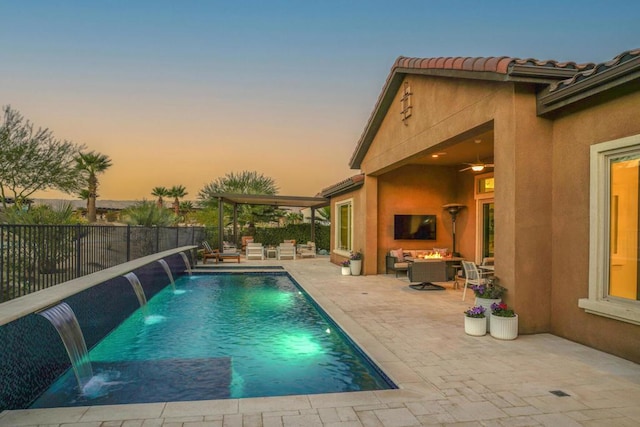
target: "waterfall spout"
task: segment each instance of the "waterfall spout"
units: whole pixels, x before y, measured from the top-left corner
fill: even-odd
[[[133,288],[143,312],[146,310],[146,306],[147,302],[145,294],[141,284],[137,276],[132,272],[127,273],[123,276],[128,279]]]
[[[175,282],[170,268],[167,263],[164,259],[159,259],[158,262],[163,268],[167,274],[170,280],[170,282],[174,291],[175,291]]]
[[[83,391],[85,386],[93,377],[93,373],[84,338],[76,317],[70,306],[66,303],[62,302],[39,313],[39,315],[43,316],[54,326],[62,340],[72,365],[78,384],[80,390]]]
[[[187,256],[184,252],[180,252],[180,254],[182,257],[184,261],[188,275],[192,275],[191,265]]]

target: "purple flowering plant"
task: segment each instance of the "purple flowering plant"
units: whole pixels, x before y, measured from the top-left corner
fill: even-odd
[[[349,267],[350,265],[350,261],[348,260],[344,260],[346,261],[342,261],[342,264],[341,262],[342,267]]]
[[[494,277],[487,280],[486,284],[472,285],[470,287],[474,293],[476,297],[480,298],[493,299],[500,299],[506,291],[506,288],[502,287],[498,282],[498,278]]]
[[[481,306],[474,306],[464,312],[467,317],[478,318],[484,318],[485,316],[485,308]]]

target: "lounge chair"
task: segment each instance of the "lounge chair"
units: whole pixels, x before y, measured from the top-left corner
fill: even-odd
[[[203,249],[202,258],[203,264],[206,264],[207,259],[216,259],[217,261],[217,252],[214,252],[214,251],[206,240],[202,242]]]
[[[246,246],[246,250],[245,255],[247,260],[252,259],[257,259],[264,260],[264,248],[262,243],[249,242]]]
[[[212,249],[208,242],[204,241],[203,240],[202,244],[204,248],[203,257],[203,264],[206,264],[206,260],[210,258],[215,259],[216,265],[220,261],[224,261],[224,259],[236,259],[239,264],[240,262],[240,253],[236,251],[234,252],[221,252],[217,249]]]
[[[290,258],[294,260],[296,259],[296,248],[294,244],[290,243],[281,243],[277,248],[277,257],[279,261],[283,258]]]

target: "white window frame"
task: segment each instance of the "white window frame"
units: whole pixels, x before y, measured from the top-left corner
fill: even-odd
[[[609,267],[610,217],[610,166],[612,161],[622,156],[640,153],[640,135],[632,136],[593,145],[590,150],[590,242],[589,265],[589,297],[580,299],[577,304],[588,313],[602,316],[633,324],[640,325],[640,301],[635,301],[608,296]]]
[[[339,255],[347,257],[351,256],[351,251],[353,247],[353,228],[354,224],[353,220],[354,214],[354,202],[353,198],[350,198],[336,202],[335,207],[334,218],[336,219],[335,224],[335,229],[334,233],[336,247],[333,250],[333,252]],[[341,225],[340,208],[346,205],[350,205],[350,216],[348,220],[349,222],[350,235],[349,248],[346,250],[339,247],[340,239],[340,231]]]

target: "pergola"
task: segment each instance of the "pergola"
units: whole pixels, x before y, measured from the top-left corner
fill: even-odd
[[[229,203],[233,205],[233,232],[234,236],[238,236],[237,211],[237,206],[242,204],[251,205],[264,205],[276,207],[288,207],[311,208],[311,240],[315,242],[315,209],[330,205],[330,200],[323,197],[279,196],[281,195],[255,195],[247,194],[217,193],[209,196],[219,200],[219,220],[218,224],[219,232],[219,248],[223,247],[224,218],[223,203]]]

